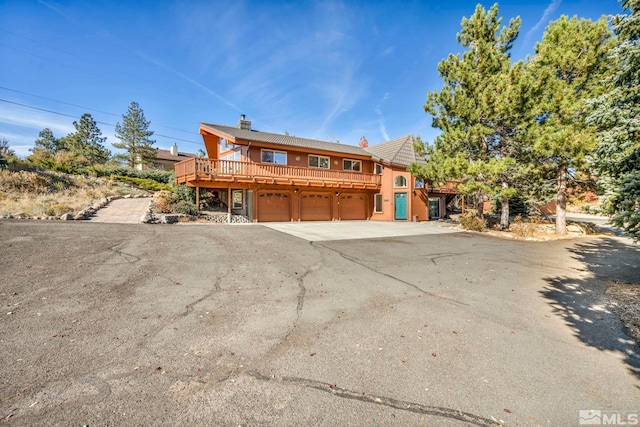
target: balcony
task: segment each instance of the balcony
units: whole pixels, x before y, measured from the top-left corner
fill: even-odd
[[[185,183],[191,186],[212,187],[219,185],[226,186],[230,183],[259,184],[271,184],[322,187],[369,189],[373,190],[380,189],[381,183],[381,175],[353,172],[308,168],[269,164],[200,158],[192,158],[175,164],[175,175],[178,183]]]

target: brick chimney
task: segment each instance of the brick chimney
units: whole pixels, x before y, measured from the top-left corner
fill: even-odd
[[[251,130],[251,121],[246,120],[245,118],[245,114],[241,114],[240,117],[240,118],[237,123],[237,128],[245,130]]]

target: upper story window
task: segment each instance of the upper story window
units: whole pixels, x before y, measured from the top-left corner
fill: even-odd
[[[235,161],[241,161],[241,154],[240,150],[239,150],[232,152],[220,157],[220,160]]]
[[[374,168],[374,174],[379,175],[381,175],[383,172],[383,165],[378,163],[375,163]]]
[[[313,155],[309,155],[308,158],[308,166],[311,168],[320,168],[329,169],[330,167],[330,159],[329,157]]]
[[[415,181],[415,188],[424,188],[424,181],[422,179],[418,178],[416,178]]]
[[[343,162],[343,170],[349,171],[360,172],[362,171],[362,162],[359,160],[354,160],[344,159]]]
[[[407,181],[406,177],[400,175],[396,177],[394,181],[394,187],[397,188],[406,188],[407,186]]]
[[[220,146],[220,153],[222,153],[237,148],[237,145],[231,144],[228,143],[227,139],[223,138],[220,138],[219,142]]]
[[[261,163],[270,163],[274,164],[287,165],[287,153],[278,151],[270,150],[266,150],[262,149],[261,152]]]

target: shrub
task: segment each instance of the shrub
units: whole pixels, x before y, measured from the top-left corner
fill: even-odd
[[[172,189],[170,185],[159,182],[151,179],[145,178],[140,178],[125,176],[114,176],[114,179],[134,185],[142,189],[150,191],[171,191]]]
[[[84,170],[84,172],[94,174],[95,176],[106,177],[113,175],[120,176],[143,179],[149,179],[160,183],[167,184],[173,183],[175,179],[173,171],[161,170],[141,170],[125,167],[119,167],[93,166]]]
[[[184,214],[189,215],[193,215],[191,216],[197,215],[197,211],[196,206],[195,204],[187,201],[181,200],[183,201],[179,201],[173,205],[173,212],[176,213]]]
[[[471,212],[464,215],[460,216],[460,222],[462,226],[466,229],[474,231],[482,231],[486,229],[487,225],[487,221],[483,218],[478,218]]]
[[[7,192],[23,192],[44,193],[48,191],[48,183],[46,178],[34,172],[23,171],[15,172],[7,170],[0,170],[0,190]]]
[[[58,203],[60,204],[54,204],[50,206],[46,209],[45,214],[48,216],[59,216],[65,214],[63,213],[71,212],[74,210],[67,205]]]
[[[159,191],[154,196],[154,205],[155,209],[161,213],[171,213],[173,208],[173,204],[177,202],[176,195],[168,191]]]
[[[184,183],[176,185],[174,190],[178,201],[183,201],[195,204],[196,197],[195,196],[195,187],[187,187]]]

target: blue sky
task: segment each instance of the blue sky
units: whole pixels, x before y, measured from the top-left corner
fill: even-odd
[[[131,101],[138,101],[155,132],[156,147],[167,148],[176,142],[180,151],[195,152],[203,146],[197,127],[200,122],[235,125],[241,113],[251,120],[254,129],[356,145],[363,134],[372,145],[412,132],[430,143],[437,134],[423,108],[427,92],[443,87],[436,66],[448,54],[462,51],[455,38],[463,16],[471,16],[478,1],[435,0],[411,1],[162,1],[108,1],[0,0],[0,138],[6,138],[18,155],[25,156],[42,128],[50,127],[58,138],[74,130],[71,122],[90,112],[107,139],[108,149],[116,141],[113,124],[120,121]],[[530,54],[550,21],[564,15],[596,19],[603,15],[623,12],[616,0],[507,0],[499,3],[504,25],[513,17],[522,17],[521,33],[512,51],[513,59],[523,59]],[[494,2],[481,3],[488,9]]]

